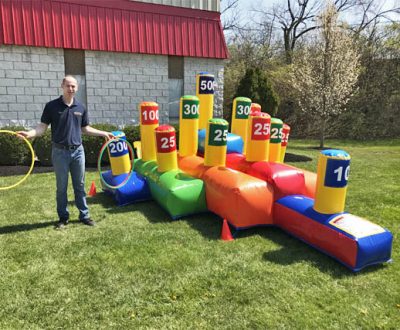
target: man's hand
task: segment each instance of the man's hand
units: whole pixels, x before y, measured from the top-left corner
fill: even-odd
[[[18,131],[16,132],[21,139],[23,138],[21,137],[24,137],[28,139],[30,139],[34,137],[34,134],[32,134],[32,131]]]
[[[111,139],[115,139],[115,136],[110,132],[104,132],[105,134],[104,138],[105,137],[107,141]]]
[[[24,137],[28,139],[29,139],[43,135],[48,127],[48,125],[43,123],[39,123],[36,128],[28,131],[20,131],[16,132],[20,137]]]
[[[94,128],[88,125],[84,127],[82,127],[82,132],[87,135],[92,136],[104,137],[106,140],[113,139],[114,137],[114,135],[110,132],[105,131],[97,129]]]

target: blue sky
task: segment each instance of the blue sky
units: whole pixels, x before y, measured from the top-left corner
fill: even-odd
[[[284,4],[288,0],[239,0],[239,8],[241,13],[241,17],[243,20],[250,19],[250,17],[254,16],[254,13],[250,13],[253,8],[271,8],[274,4],[278,4],[280,3]],[[377,2],[382,6],[382,10],[386,10],[390,8],[400,7],[400,0],[378,0]],[[348,22],[355,18],[353,17],[354,13],[352,14],[348,14],[345,18]],[[400,15],[394,16],[393,14],[392,18],[400,22]],[[229,0],[222,1],[222,9],[224,4]]]

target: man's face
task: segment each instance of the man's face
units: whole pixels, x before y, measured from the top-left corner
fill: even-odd
[[[76,80],[72,78],[66,78],[64,82],[63,82],[61,86],[63,90],[64,96],[73,97],[78,90],[78,85]]]

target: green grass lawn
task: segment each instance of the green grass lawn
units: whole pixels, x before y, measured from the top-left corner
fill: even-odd
[[[72,328],[77,329],[141,328],[196,329],[290,328],[307,329],[400,329],[400,255],[399,251],[400,213],[400,140],[363,143],[327,140],[326,146],[345,149],[352,157],[346,209],[353,214],[366,218],[389,229],[394,234],[393,263],[369,268],[355,274],[334,260],[276,228],[264,227],[240,232],[234,242],[220,241],[221,219],[211,214],[189,217],[173,222],[155,202],[144,202],[124,207],[116,207],[111,199],[101,193],[89,199],[92,216],[98,223],[94,229],[77,223],[78,214],[72,203],[70,209],[73,222],[64,230],[53,230],[53,224],[56,219],[55,204],[55,179],[52,173],[33,174],[21,186],[0,193],[0,329]],[[288,149],[290,164],[316,172],[318,152],[315,141],[291,140]],[[15,182],[19,176],[0,177],[0,187]],[[93,180],[99,185],[98,173],[91,171],[87,175],[87,189]]]

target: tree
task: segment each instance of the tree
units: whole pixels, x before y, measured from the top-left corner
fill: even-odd
[[[320,27],[317,18],[326,0],[288,0],[282,1],[270,8],[266,9],[256,9],[255,11],[261,13],[262,20],[258,24],[259,26],[270,25],[277,27],[282,34],[283,47],[286,63],[291,64],[294,50],[299,41],[303,37]],[[382,19],[391,20],[390,14],[398,14],[400,9],[396,8],[383,9],[382,0],[334,0],[333,3],[336,9],[340,13],[344,13],[357,14],[357,21],[353,25],[354,32],[360,33],[373,26],[381,22]]]
[[[338,115],[345,110],[345,106],[354,92],[360,70],[359,55],[352,39],[345,30],[338,25],[338,12],[333,4],[329,4],[319,19],[319,23],[321,27],[318,34],[311,44],[308,46],[294,58],[293,66],[291,76],[291,83],[294,89],[297,93],[297,100],[302,111],[310,114],[315,120],[315,124],[319,126],[320,148],[324,148],[325,129],[329,118],[333,115]]]
[[[241,96],[245,97],[249,97],[252,101],[261,105],[263,112],[267,112],[272,115],[275,115],[279,104],[279,96],[275,92],[272,86],[265,73],[258,68],[248,68],[240,82],[236,92],[236,97]]]
[[[329,126],[329,133],[340,132],[341,136],[348,137],[356,137],[362,139],[370,139],[394,137],[400,136],[400,27],[399,23],[393,23],[389,25],[383,24],[376,27],[376,32],[372,35],[366,34],[362,37],[357,38],[357,44],[361,54],[360,59],[362,70],[357,82],[358,90],[346,106],[348,110],[335,120],[334,124]]]
[[[221,8],[222,23],[222,27],[224,31],[233,30],[240,28],[240,23],[239,25],[240,17],[239,12],[237,8],[239,0],[221,0],[221,4],[223,8]]]

